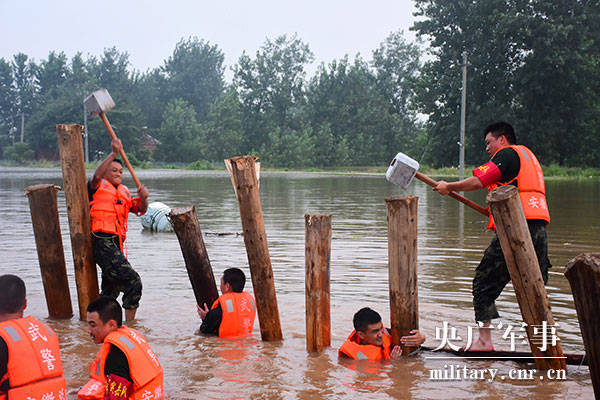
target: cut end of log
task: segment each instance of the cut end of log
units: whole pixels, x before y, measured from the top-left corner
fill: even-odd
[[[32,185],[27,187],[25,191],[25,196],[27,196],[33,192],[40,190],[46,190],[50,188],[52,188],[58,191],[63,189],[59,186],[51,184],[38,184],[36,185]]]
[[[186,214],[195,210],[195,206],[193,204],[192,206],[188,206],[176,208],[173,208],[168,215],[169,218],[171,218]]]
[[[595,272],[600,272],[600,253],[582,253],[576,257],[571,260],[567,265],[565,269],[564,274],[567,278],[571,274],[573,269],[580,265],[584,265],[589,267]]]
[[[56,130],[60,130],[63,131],[75,129],[76,130],[83,131],[84,127],[83,125],[77,124],[56,124],[55,127]]]
[[[387,203],[399,201],[403,201],[407,202],[418,201],[418,197],[416,196],[411,196],[403,195],[401,196],[394,196],[386,198],[385,197],[385,202]]]
[[[495,189],[487,195],[486,199],[487,203],[491,203],[504,201],[514,196],[517,196],[519,192],[518,188],[512,185],[505,185]]]
[[[315,220],[326,219],[324,220],[330,219],[332,218],[332,214],[305,214],[305,222],[310,223],[310,221]]]
[[[236,156],[228,159],[225,161],[229,161],[231,163],[235,163],[241,160],[251,160],[255,161],[258,160],[259,157],[254,155],[247,155],[245,156]]]

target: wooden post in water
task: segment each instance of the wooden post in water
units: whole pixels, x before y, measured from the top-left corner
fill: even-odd
[[[418,197],[412,196],[395,196],[385,199],[387,208],[388,236],[389,287],[390,299],[391,327],[392,345],[402,346],[402,355],[407,355],[413,352],[415,348],[402,345],[400,341],[400,337],[408,335],[411,330],[419,328],[418,296],[417,259],[417,219]]]
[[[600,253],[589,253],[587,254],[581,254],[568,263],[564,273],[569,281],[571,287],[581,331],[585,348],[585,352],[588,362],[591,378],[596,399],[600,399],[600,341],[598,340],[600,337]]]
[[[57,192],[61,188],[51,184],[40,184],[27,187],[25,193],[28,197],[34,234],[47,306],[50,318],[71,318],[73,313],[68,282],[57,204]]]
[[[332,231],[332,215],[307,215],[305,217],[305,297],[306,319],[306,346],[308,352],[320,351],[331,343],[330,302],[330,258]]]
[[[522,207],[517,188],[511,185],[507,185],[498,188],[488,194],[487,199],[495,222],[496,230],[511,278],[524,322],[527,324],[526,329],[532,353],[535,358],[535,363],[538,370],[566,370],[566,362],[564,358],[560,341],[552,343],[552,330],[555,324],[535,251]],[[543,339],[547,339],[546,343],[542,343]]]
[[[56,129],[58,140],[58,145],[62,168],[65,195],[69,224],[76,283],[77,287],[80,318],[85,321],[87,314],[86,309],[89,303],[99,296],[98,279],[93,254],[93,246],[91,234],[91,223],[89,209],[89,199],[85,169],[81,134],[83,126],[76,124],[57,124]]]
[[[255,295],[262,341],[274,341],[283,339],[281,328],[272,269],[267,242],[266,230],[265,230],[255,166],[257,156],[244,156],[230,158],[231,173],[239,206],[244,238]]]
[[[205,303],[210,308],[215,300],[219,297],[212,268],[210,262],[203,239],[195,208],[195,205],[173,209],[168,215],[180,244],[189,278],[193,289],[197,304],[202,307]]]

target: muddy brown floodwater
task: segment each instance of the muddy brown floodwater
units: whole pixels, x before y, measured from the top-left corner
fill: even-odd
[[[427,352],[392,363],[338,361],[337,350],[352,329],[352,313],[367,305],[381,312],[385,324],[389,326],[389,308],[387,278],[387,235],[385,197],[399,193],[419,196],[418,249],[420,329],[428,336],[426,346],[437,347],[436,331],[446,320],[465,341],[469,326],[474,326],[472,306],[471,283],[474,270],[493,235],[485,232],[486,222],[482,216],[447,197],[442,198],[417,181],[406,191],[387,183],[382,175],[358,176],[305,173],[262,173],[260,190],[284,339],[280,342],[261,342],[257,320],[253,336],[238,341],[194,335],[200,322],[176,235],[144,233],[139,218],[130,216],[128,242],[129,260],[142,277],[144,289],[135,327],[147,337],[164,367],[166,390],[171,399],[305,399],[386,398],[441,399],[478,398],[494,399],[567,398],[593,398],[593,392],[588,367],[569,366],[566,379],[549,379],[544,372],[518,378],[519,370],[533,369],[535,365],[496,360],[436,359],[442,354]],[[59,169],[0,168],[0,273],[15,273],[25,280],[28,291],[28,313],[53,326],[61,340],[61,354],[71,399],[88,378],[87,366],[99,350],[88,337],[85,323],[74,317],[69,320],[48,320],[25,188],[37,183],[63,184]],[[596,180],[573,181],[547,181],[547,189],[552,221],[549,227],[551,274],[547,287],[560,339],[566,353],[583,353],[583,344],[568,282],[563,275],[565,263],[580,253],[600,250],[600,182]],[[218,280],[226,267],[239,266],[249,275],[243,238],[236,234],[219,236],[210,233],[241,233],[239,211],[229,177],[223,172],[141,170],[138,177],[150,190],[150,201],[160,201],[172,207],[195,204],[213,270]],[[331,317],[332,347],[317,355],[305,352],[304,269],[304,217],[306,213],[333,213],[333,233],[331,257]],[[494,330],[496,348],[510,350],[510,341],[501,338],[508,324],[519,328],[521,320],[513,289],[509,284],[497,302],[504,328]],[[73,308],[77,311],[77,303],[64,194],[59,192],[59,209]],[[435,370],[498,371],[492,382],[487,371],[484,379],[432,380]],[[471,193],[467,197],[484,205],[485,193]],[[529,347],[517,342],[517,349],[526,351]],[[128,176],[124,184],[134,185]],[[252,292],[250,278],[247,289]]]

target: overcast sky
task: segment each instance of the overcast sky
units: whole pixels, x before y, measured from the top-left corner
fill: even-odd
[[[225,63],[228,68],[235,63],[244,50],[252,57],[266,39],[296,32],[301,39],[308,44],[315,56],[315,63],[311,70],[322,61],[327,63],[346,54],[353,56],[359,52],[364,59],[370,59],[372,51],[393,31],[403,30],[408,40],[414,40],[414,34],[408,31],[413,22],[413,2],[409,0],[306,0],[296,1],[274,0],[234,1],[172,0],[168,1],[104,0],[97,1],[81,0],[0,0],[0,57],[8,59],[20,51],[39,61],[47,58],[49,51],[64,51],[70,59],[78,50],[86,55],[101,55],[104,48],[115,46],[118,50],[128,52],[132,68],[143,71],[160,66],[171,55],[179,39],[195,36],[217,45],[225,53]]]

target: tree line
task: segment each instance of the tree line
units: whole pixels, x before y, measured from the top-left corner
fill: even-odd
[[[411,44],[401,32],[393,32],[365,59],[358,55],[322,63],[310,77],[305,70],[315,60],[309,46],[296,35],[285,35],[267,40],[254,55],[243,53],[232,68],[232,82],[225,82],[224,54],[218,46],[197,38],[182,39],[161,66],[143,73],[132,70],[127,53],[109,47],[100,57],[77,54],[69,60],[63,52],[52,52],[38,63],[21,53],[0,61],[0,157],[18,159],[57,159],[55,123],[83,123],[83,99],[99,87],[106,87],[117,105],[107,114],[128,152],[138,161],[190,163],[199,160],[218,162],[233,155],[258,154],[266,165],[292,168],[361,165],[385,165],[399,150],[431,166],[452,166],[458,164],[462,54],[468,56],[466,155],[468,165],[485,161],[482,129],[490,122],[502,119],[514,124],[520,142],[532,148],[543,164],[599,167],[600,78],[600,1],[568,0],[492,0],[485,2],[416,0],[418,19],[412,28],[422,40]],[[88,120],[90,159],[100,159],[109,149],[109,139],[99,119]],[[151,139],[157,145],[153,152],[144,145]],[[22,120],[24,124],[23,144],[20,137]]]

